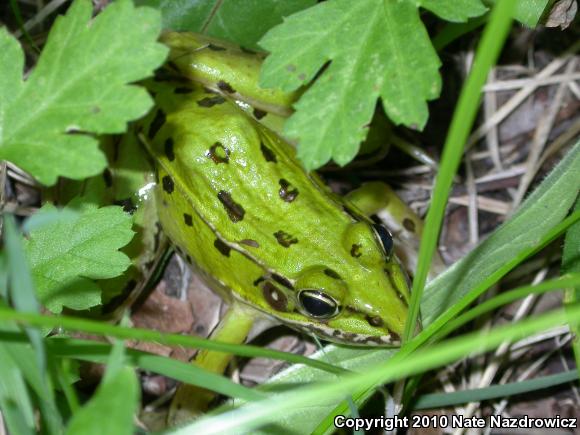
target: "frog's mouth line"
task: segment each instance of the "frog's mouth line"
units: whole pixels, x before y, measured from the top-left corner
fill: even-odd
[[[392,346],[400,346],[399,338],[395,339],[390,335],[378,336],[372,336],[348,332],[344,332],[327,326],[322,324],[312,324],[294,321],[286,319],[280,319],[281,322],[292,328],[310,335],[313,334],[329,341],[350,346],[379,346],[383,347]]]

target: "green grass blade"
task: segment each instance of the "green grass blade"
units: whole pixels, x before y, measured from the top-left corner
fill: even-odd
[[[6,348],[5,344],[0,341],[0,406],[7,428],[10,433],[27,435],[36,433],[35,429],[34,412],[31,400],[18,363],[12,357]]]
[[[108,336],[120,339],[130,339],[154,342],[169,345],[175,345],[190,348],[215,350],[242,356],[277,359],[293,363],[305,364],[316,368],[334,373],[343,373],[344,369],[319,361],[310,359],[306,357],[285,352],[271,350],[256,346],[242,345],[237,345],[177,334],[168,334],[152,330],[137,328],[120,327],[92,320],[76,318],[61,315],[57,317],[45,316],[37,314],[20,312],[0,306],[0,318],[16,322],[26,326],[57,328],[64,328],[65,330],[86,332],[103,336]]]
[[[431,230],[425,232],[420,245],[418,266],[414,277],[411,295],[410,309],[403,336],[403,341],[409,341],[415,330],[419,314],[421,298],[431,262],[438,241],[446,205],[453,179],[460,163],[466,141],[478,110],[481,97],[481,90],[487,78],[488,73],[499,55],[512,23],[512,15],[516,4],[512,1],[504,1],[498,3],[493,9],[475,56],[473,67],[462,90],[451,124],[444,147],[440,166],[433,193],[433,200],[427,214],[425,226]]]
[[[532,379],[499,385],[495,385],[485,388],[447,393],[430,394],[419,397],[413,408],[415,410],[446,407],[473,402],[478,402],[486,400],[497,399],[548,388],[570,382],[578,379],[578,372],[574,370],[568,371],[535,379]]]
[[[134,350],[127,349],[125,357],[128,364],[186,383],[195,385],[232,397],[237,397],[249,401],[264,398],[264,394],[235,383],[224,377],[206,371],[194,365],[168,358]],[[65,338],[56,338],[47,341],[49,354],[54,357],[63,358],[70,358],[97,363],[106,363],[111,349],[111,345],[87,340],[80,340]]]

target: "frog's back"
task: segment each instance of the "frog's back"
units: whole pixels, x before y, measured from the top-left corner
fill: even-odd
[[[326,188],[302,170],[295,158],[293,149],[274,134],[251,119],[231,102],[198,86],[191,93],[184,88],[174,88],[188,97],[164,101],[161,95],[158,99],[159,107],[146,134],[151,142],[159,165],[162,202],[168,203],[180,196],[180,209],[185,214],[198,217],[211,231],[210,237],[219,239],[217,251],[238,251],[266,268],[276,258],[277,270],[286,276],[291,277],[308,266],[307,261],[313,264],[330,264],[336,247],[341,245],[342,233],[335,228],[351,223],[352,219]],[[298,253],[308,252],[307,256]]]

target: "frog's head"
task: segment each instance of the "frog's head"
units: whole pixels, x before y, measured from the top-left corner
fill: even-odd
[[[344,259],[343,265],[338,268],[336,260],[328,262],[335,265],[332,269],[328,265],[312,266],[301,272],[295,283],[295,300],[296,308],[307,321],[294,325],[332,341],[352,345],[398,345],[407,316],[409,294],[408,279],[393,251],[393,240],[390,233],[385,227],[365,221],[361,221],[347,225],[342,238],[343,255],[337,252],[336,259]]]

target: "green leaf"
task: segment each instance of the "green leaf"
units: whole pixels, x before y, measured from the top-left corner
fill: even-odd
[[[100,303],[101,290],[91,279],[113,278],[121,274],[130,264],[130,259],[118,250],[129,242],[135,233],[131,230],[132,218],[117,206],[101,207],[87,206],[73,219],[66,208],[63,212],[66,216],[66,220],[49,223],[32,232],[25,245],[27,255],[35,282],[38,295],[42,303],[50,310],[57,313],[61,311],[63,306],[78,310],[87,309]],[[55,213],[55,206],[45,205],[39,212]]]
[[[160,18],[157,12],[148,8],[135,8],[129,0],[118,0],[93,19],[91,1],[77,0],[69,8],[66,16],[57,18],[37,65],[25,82],[22,77],[23,55],[17,43],[5,29],[0,29],[0,105],[0,158],[11,161],[29,172],[42,183],[51,185],[60,175],[78,179],[99,173],[106,166],[106,159],[98,148],[96,139],[89,134],[70,134],[76,132],[105,134],[124,132],[127,122],[145,114],[153,103],[144,89],[129,84],[148,76],[163,62],[168,50],[156,41],[160,31]]]
[[[130,435],[134,433],[133,419],[137,410],[140,394],[138,381],[133,368],[125,367],[118,370],[109,377],[104,378],[96,392],[88,403],[73,416],[66,432],[67,435],[74,435],[78,434],[87,435],[93,434],[97,435],[108,433],[121,435],[125,434]]]
[[[348,163],[356,155],[360,143],[366,136],[377,98],[381,97],[385,111],[393,122],[419,128],[424,126],[428,117],[427,101],[436,98],[440,93],[441,81],[438,71],[440,62],[414,4],[410,2],[386,2],[374,0],[337,0],[323,3],[289,17],[284,23],[269,31],[259,44],[273,53],[266,58],[262,71],[261,84],[266,87],[279,87],[290,92],[310,82],[325,63],[331,60],[330,64],[296,104],[296,113],[287,121],[284,131],[286,136],[298,141],[298,155],[308,170],[321,166],[332,158],[341,165]]]
[[[447,0],[412,0],[417,6],[421,6],[442,18],[448,21],[455,22],[465,22],[470,18],[482,15],[488,10],[482,3],[481,0],[455,0],[451,1]]]
[[[516,0],[516,9],[514,13],[514,18],[521,23],[532,28],[537,26],[545,12],[547,7],[554,3],[556,0]],[[484,0],[485,3],[491,5],[495,4],[498,0]]]
[[[248,48],[258,48],[257,42],[269,29],[282,22],[283,18],[315,4],[316,0],[246,0],[242,3],[235,0],[184,0],[180,1],[170,0],[136,0],[135,4],[155,7],[161,11],[163,28],[179,31],[192,31],[202,33],[234,42]]]

